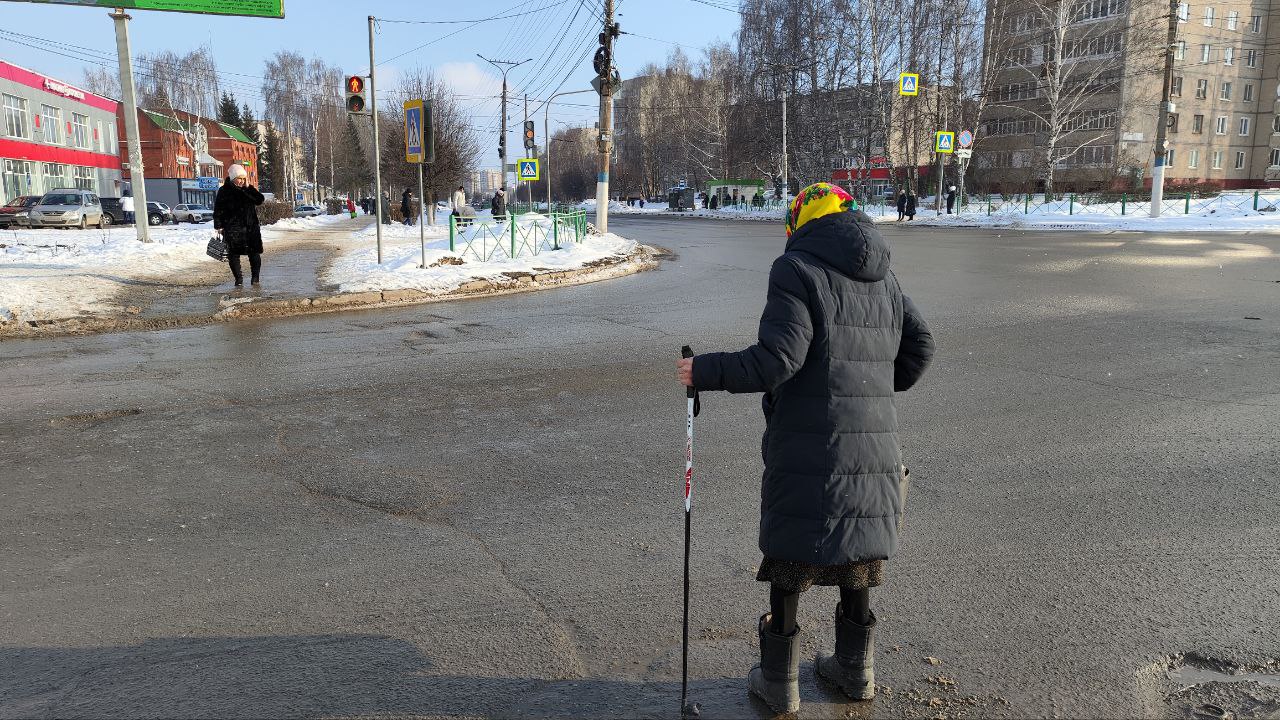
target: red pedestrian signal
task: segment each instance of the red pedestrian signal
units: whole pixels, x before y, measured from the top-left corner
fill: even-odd
[[[362,114],[366,113],[367,103],[365,96],[365,79],[361,76],[349,76],[345,82],[344,88],[346,92],[346,97],[345,106],[348,112],[354,114]]]

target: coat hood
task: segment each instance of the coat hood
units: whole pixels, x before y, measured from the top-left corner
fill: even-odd
[[[870,218],[860,211],[851,211],[824,216],[811,221],[802,226],[791,236],[786,246],[786,252],[799,251],[815,257],[836,270],[858,281],[875,282],[883,279],[888,273],[890,262],[890,249],[873,225]]]

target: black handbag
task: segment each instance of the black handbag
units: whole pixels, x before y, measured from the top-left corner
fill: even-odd
[[[206,249],[206,254],[212,258],[221,261],[226,261],[228,253],[228,245],[225,239],[220,235],[214,235],[208,242]]]

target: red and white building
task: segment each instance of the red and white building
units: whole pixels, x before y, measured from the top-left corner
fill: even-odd
[[[0,61],[0,204],[22,195],[38,195],[53,189],[74,187],[90,190],[101,196],[121,196],[121,166],[117,133],[118,102],[89,92],[58,80],[10,63]]]

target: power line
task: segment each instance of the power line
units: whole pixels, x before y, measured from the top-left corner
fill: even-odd
[[[559,0],[557,2],[532,10],[510,14],[477,19],[463,20],[418,20],[377,18],[378,22],[398,24],[426,24],[430,25],[443,24],[477,24],[525,16],[565,4],[569,0]]]

